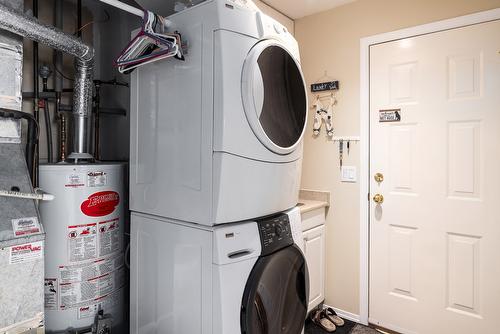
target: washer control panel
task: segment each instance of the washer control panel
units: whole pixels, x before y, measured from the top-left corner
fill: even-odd
[[[257,221],[261,241],[262,249],[261,255],[265,256],[275,252],[294,243],[288,215],[284,214],[278,214],[280,215],[266,218]]]

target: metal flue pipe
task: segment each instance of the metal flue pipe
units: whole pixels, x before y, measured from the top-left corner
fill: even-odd
[[[87,45],[77,38],[54,27],[40,23],[37,19],[26,15],[10,8],[4,5],[0,4],[0,28],[34,41],[38,42],[52,48],[66,53],[75,57],[75,75],[73,105],[74,124],[73,133],[73,153],[68,157],[76,160],[93,158],[89,152],[88,128],[91,103],[92,81],[94,57],[94,49]]]

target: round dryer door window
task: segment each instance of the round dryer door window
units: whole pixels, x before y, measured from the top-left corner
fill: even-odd
[[[299,249],[294,245],[258,259],[248,278],[243,297],[240,316],[241,334],[282,334],[301,333],[307,313],[309,280],[306,262],[304,257]]]
[[[294,56],[279,42],[271,40],[265,40],[255,45],[249,53],[244,65],[242,80],[242,95],[245,112],[248,120],[253,131],[260,141],[269,149],[278,154],[287,154],[293,151],[300,142],[305,129],[307,112],[307,95],[300,65]]]

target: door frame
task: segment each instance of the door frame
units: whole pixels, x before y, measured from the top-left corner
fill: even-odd
[[[370,177],[369,173],[370,153],[369,149],[370,145],[370,87],[369,76],[370,46],[397,40],[478,24],[500,19],[500,8],[484,11],[449,19],[437,21],[431,23],[366,37],[360,39],[360,198],[360,280],[359,293],[360,297],[359,322],[368,326],[369,314],[369,259],[370,197]]]

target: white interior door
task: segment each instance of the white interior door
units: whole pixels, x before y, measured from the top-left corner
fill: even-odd
[[[498,326],[500,300],[500,20],[470,26],[372,46],[370,50],[370,197],[383,194],[383,202],[377,204],[371,199],[370,210],[370,267],[369,322],[403,333],[441,334],[480,333],[500,333]],[[377,182],[374,177],[377,172],[383,174],[383,181]],[[395,111],[379,112],[394,108],[401,117],[398,122]]]

